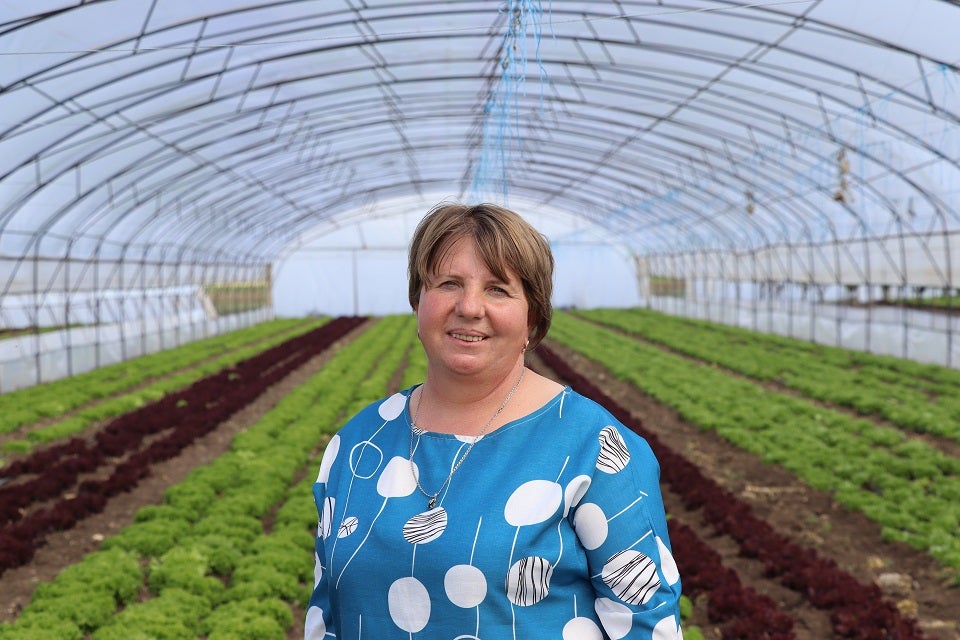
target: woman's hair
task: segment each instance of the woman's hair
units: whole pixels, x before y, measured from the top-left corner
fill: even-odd
[[[434,207],[418,224],[410,245],[408,266],[409,300],[413,308],[418,307],[421,288],[435,272],[446,254],[457,240],[467,237],[473,239],[480,257],[488,269],[498,278],[506,282],[508,268],[519,276],[528,303],[529,349],[534,348],[545,336],[551,323],[553,310],[551,302],[554,259],[546,238],[516,213],[503,207],[487,203],[472,205],[441,203]]]

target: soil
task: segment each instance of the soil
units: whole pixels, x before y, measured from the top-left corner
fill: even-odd
[[[930,640],[960,640],[960,588],[954,585],[954,576],[925,555],[905,545],[883,542],[878,525],[834,502],[828,494],[809,489],[783,468],[767,464],[727,443],[714,433],[703,431],[680,420],[676,413],[634,388],[615,379],[608,371],[550,340],[549,346],[602,386],[614,398],[629,409],[670,448],[697,464],[708,476],[752,505],[754,511],[779,531],[837,561],[841,567],[865,583],[878,581],[884,574],[898,574],[903,591],[887,595],[901,610],[915,617]],[[228,449],[234,435],[250,426],[281,399],[323,367],[329,357],[325,354],[311,360],[176,458],[156,466],[152,475],[140,482],[135,489],[112,500],[104,512],[81,522],[73,529],[49,537],[30,564],[0,575],[0,620],[14,620],[38,583],[52,580],[60,570],[98,548],[101,541],[131,523],[139,507],[160,502],[166,488],[182,480],[194,467],[208,463]],[[831,638],[828,613],[811,608],[800,595],[764,578],[757,563],[739,556],[734,541],[713,534],[696,513],[687,511],[670,491],[663,492],[669,514],[697,530],[703,539],[722,555],[725,564],[738,572],[743,583],[774,599],[797,620],[797,640],[825,640]],[[693,624],[699,626],[708,640],[720,640],[720,631],[706,619],[704,602],[696,601]],[[302,637],[303,609],[294,609],[295,623],[286,636],[292,640]],[[528,355],[529,364],[545,375],[553,375],[533,353]]]

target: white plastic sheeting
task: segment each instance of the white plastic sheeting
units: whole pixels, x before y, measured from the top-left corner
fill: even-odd
[[[439,190],[463,198],[516,196],[588,219],[616,233],[620,243],[639,255],[707,248],[753,250],[783,242],[829,242],[957,227],[960,144],[955,34],[960,26],[960,6],[944,0],[604,1],[452,0],[428,5],[410,0],[239,2],[224,0],[116,0],[100,2],[0,0],[0,253],[117,258],[132,246],[148,255],[174,247],[183,261],[202,261],[217,254],[242,263],[268,263],[303,232],[389,198]]]
[[[319,228],[297,240],[280,260],[273,274],[274,309],[279,316],[297,316],[326,313],[347,315],[405,313],[410,311],[407,290],[407,248],[416,225],[432,206],[452,198],[436,195],[423,197],[392,199],[379,204],[375,211],[367,211],[355,221],[332,229]],[[639,299],[636,274],[632,256],[602,227],[566,213],[549,210],[527,201],[507,202],[518,211],[550,242],[556,263],[554,305],[560,307],[625,307],[637,305]]]
[[[955,367],[960,366],[960,317],[902,307],[884,308],[859,308],[831,303],[788,304],[782,302],[749,300],[737,302],[733,300],[710,301],[669,297],[651,297],[645,303],[649,308],[666,313],[726,324],[848,349],[864,351],[938,365]]]
[[[511,205],[543,226],[558,253],[557,306],[623,306],[642,302],[643,276],[669,276],[652,268],[630,283],[632,264],[696,270],[675,277],[702,278],[695,256],[712,256],[724,290],[774,281],[815,286],[828,282],[864,289],[956,291],[960,244],[960,68],[956,50],[960,4],[951,0],[550,0],[444,0],[248,0],[0,0],[0,299],[24,294],[38,302],[27,318],[57,316],[51,301],[90,291],[125,290],[133,300],[145,289],[253,281],[272,269],[277,313],[380,313],[405,303],[395,255],[409,238],[410,223],[439,194],[467,201],[492,200]],[[399,228],[389,202],[416,201]],[[570,216],[581,224],[573,233],[545,229]],[[162,308],[141,305],[148,316],[159,322]]]
[[[301,251],[286,260],[274,283],[274,308],[278,316],[291,317],[328,314],[343,315],[380,315],[411,312],[407,296],[407,254],[403,249],[383,250],[351,250]],[[609,246],[571,247],[561,245],[554,248],[556,264],[555,289],[553,299],[555,306],[584,308],[636,306],[640,301],[636,276],[631,264]]]
[[[265,308],[260,310],[208,319],[202,308],[193,308],[178,316],[156,317],[143,316],[132,321],[74,328],[36,334],[28,334],[0,340],[0,394],[81,373],[136,357],[179,346],[194,340],[210,337],[272,319],[272,310]]]

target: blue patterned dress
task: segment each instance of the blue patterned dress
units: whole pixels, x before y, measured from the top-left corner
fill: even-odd
[[[343,427],[327,446],[313,490],[320,520],[316,540],[316,585],[306,614],[305,639],[385,640],[392,638],[443,640],[600,639],[680,640],[679,612],[680,580],[671,551],[659,486],[659,466],[648,444],[599,405],[567,388],[538,410],[482,437],[442,491],[433,509],[415,483],[414,472],[427,492],[440,487],[473,438],[428,432],[413,437],[414,465],[409,462],[412,434],[408,403],[411,388],[368,406]]]

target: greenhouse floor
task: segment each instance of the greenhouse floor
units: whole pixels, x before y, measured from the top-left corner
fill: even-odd
[[[782,533],[832,559],[862,583],[875,583],[883,576],[892,583],[885,594],[907,615],[916,618],[926,637],[938,640],[960,640],[960,591],[934,559],[902,543],[884,542],[877,524],[835,502],[829,494],[811,489],[789,472],[769,464],[723,440],[712,432],[706,432],[681,420],[675,412],[627,384],[621,383],[604,369],[552,340],[548,345],[584,375],[601,385],[606,393],[627,408],[667,446],[696,465],[705,475],[750,504],[755,514]],[[832,637],[828,612],[814,608],[804,599],[775,580],[764,578],[762,563],[738,556],[739,547],[731,540],[704,528],[700,536],[723,557],[724,566],[734,569],[745,585],[771,597],[797,619],[796,635],[798,639],[820,640]],[[664,487],[664,499],[668,514],[695,528],[701,521],[701,515],[685,509],[678,498]],[[705,607],[696,605],[694,621],[708,640],[720,640],[720,633],[705,617]],[[542,373],[549,375],[532,357],[529,362]],[[908,591],[897,592],[906,583]]]
[[[791,474],[738,449],[709,432],[704,432],[678,418],[677,414],[632,387],[618,382],[606,370],[552,341],[549,346],[594,381],[599,382],[610,396],[629,409],[669,447],[698,466],[705,474],[751,505],[755,512],[778,531],[832,559],[863,583],[874,583],[895,577],[885,593],[908,616],[916,618],[925,635],[932,640],[960,640],[960,598],[951,578],[930,557],[902,544],[883,542],[879,527],[858,513],[849,511],[825,494],[806,487]],[[52,580],[61,569],[100,547],[100,541],[131,523],[139,507],[160,502],[166,488],[182,480],[195,467],[208,463],[229,448],[233,436],[255,422],[281,399],[323,367],[327,356],[318,356],[263,394],[253,404],[189,447],[181,456],[158,465],[153,475],[143,480],[134,490],[109,501],[106,511],[82,521],[75,528],[50,536],[30,564],[7,572],[0,579],[0,591],[5,594],[0,620],[14,620],[38,583]],[[829,612],[813,608],[805,598],[763,575],[762,563],[739,556],[737,544],[704,528],[699,534],[747,586],[772,598],[798,621],[795,629],[797,640],[820,640],[831,637]],[[694,527],[700,526],[700,514],[686,510],[676,495],[665,489],[664,499],[669,514]],[[720,630],[707,619],[705,602],[700,600],[695,603],[693,623],[700,627],[706,640],[720,640]],[[302,637],[303,611],[294,611],[295,625],[286,633],[289,640]],[[534,354],[529,355],[529,364],[545,375],[553,375]]]

